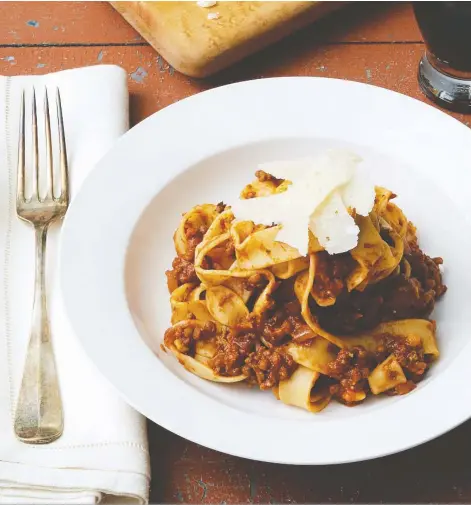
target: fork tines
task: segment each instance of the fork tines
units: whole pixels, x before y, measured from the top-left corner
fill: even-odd
[[[56,201],[68,206],[69,198],[69,190],[67,156],[62,108],[60,93],[58,88],[56,88],[56,101],[58,125],[59,153],[60,169],[61,191],[59,196],[55,198],[54,191],[54,180],[51,127],[50,122],[50,111],[48,93],[46,87],[44,93],[44,107],[46,150],[47,180],[47,189],[46,196],[43,200],[40,196],[38,129],[37,114],[36,92],[34,86],[32,92],[32,103],[31,107],[32,125],[32,194],[30,198],[25,196],[25,96],[24,89],[21,97],[20,120],[19,143],[17,182],[17,199],[20,201]]]

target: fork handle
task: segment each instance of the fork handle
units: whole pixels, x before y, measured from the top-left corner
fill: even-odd
[[[44,444],[52,442],[61,436],[63,429],[63,411],[54,356],[50,336],[50,330],[47,311],[45,272],[45,256],[48,224],[35,225],[36,254],[35,289],[34,294],[32,324],[22,381],[16,411],[14,425],[15,434],[22,442],[34,444]]]

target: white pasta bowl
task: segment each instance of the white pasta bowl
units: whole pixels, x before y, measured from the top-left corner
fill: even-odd
[[[471,271],[469,264],[471,241],[469,189],[471,185],[471,131],[461,123],[430,106],[400,94],[367,85],[332,79],[308,78],[281,78],[245,82],[215,89],[184,100],[158,112],[125,134],[99,163],[73,201],[62,228],[61,283],[66,308],[71,324],[89,357],[129,403],[148,418],[179,435],[213,449],[251,459],[292,464],[328,464],[364,460],[405,450],[446,432],[471,417],[471,373]],[[445,281],[449,288],[433,315],[438,325],[438,344],[442,354],[421,384],[407,396],[374,398],[352,409],[334,403],[317,415],[281,404],[272,394],[238,384],[214,384],[188,373],[171,354],[160,349],[164,332],[170,324],[170,306],[165,274],[175,254],[172,237],[183,212],[200,203],[228,202],[251,179],[258,163],[313,155],[332,147],[345,147],[361,155],[376,184],[387,187],[399,195],[397,203],[416,225],[422,249],[431,256],[443,256],[445,264]]]

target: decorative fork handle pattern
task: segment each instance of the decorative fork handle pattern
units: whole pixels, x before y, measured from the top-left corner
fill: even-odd
[[[36,261],[35,284],[31,332],[27,352],[23,377],[17,405],[14,426],[16,436],[23,442],[35,444],[42,443],[49,443],[61,436],[63,429],[63,412],[55,361],[50,336],[50,330],[47,310],[45,272],[45,256],[48,224],[39,224],[35,226],[36,246]]]

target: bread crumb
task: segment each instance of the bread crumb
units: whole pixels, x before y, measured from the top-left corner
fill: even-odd
[[[215,20],[219,19],[220,16],[219,13],[215,12],[216,13],[208,13],[207,17],[209,21],[210,20]]]

